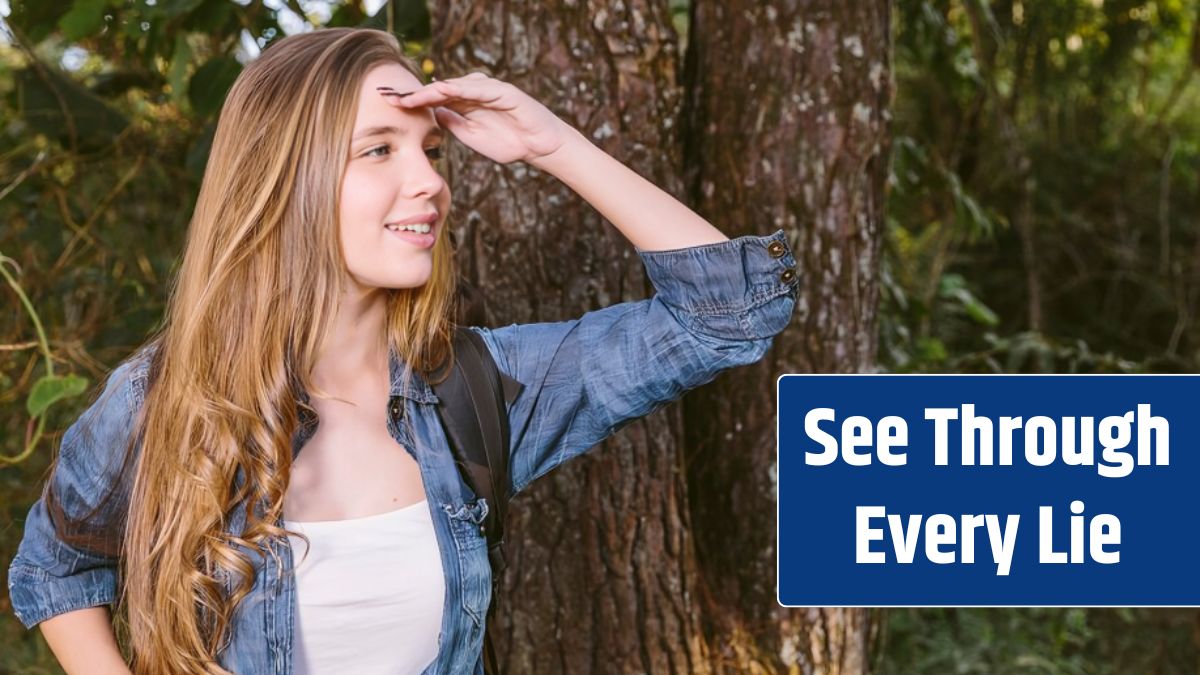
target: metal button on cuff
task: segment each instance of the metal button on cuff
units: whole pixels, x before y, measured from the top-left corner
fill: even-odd
[[[780,276],[780,280],[785,283],[792,281],[795,277],[796,273],[794,268],[789,268],[784,270]]]
[[[781,242],[776,240],[771,242],[768,246],[767,249],[771,257],[775,258],[779,258],[783,256],[787,253],[787,247]]]

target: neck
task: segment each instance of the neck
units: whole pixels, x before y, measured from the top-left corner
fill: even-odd
[[[386,334],[386,295],[382,289],[363,290],[351,288],[344,296],[313,371],[313,380],[318,387],[331,393],[348,392],[365,382],[388,379],[388,352]]]

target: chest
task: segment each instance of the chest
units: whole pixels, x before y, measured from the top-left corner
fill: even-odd
[[[435,400],[410,400],[387,393],[368,404],[344,408],[323,405],[326,401],[314,398],[310,401],[320,423],[297,433],[293,473],[285,499],[284,520],[302,521],[341,520],[391,512],[427,498],[429,504],[415,507],[430,511],[444,582],[442,619],[437,639],[438,657],[423,673],[482,673],[481,656],[485,617],[491,594],[491,574],[486,541],[480,529],[487,509],[469,493],[455,465],[438,418]],[[273,556],[256,556],[257,586],[247,605],[260,608],[259,612],[247,612],[236,627],[234,639],[221,662],[231,672],[292,673],[296,656],[297,618],[301,609],[292,543],[285,539],[276,541],[277,565]],[[357,440],[353,451],[334,453],[350,440]],[[376,482],[377,475],[392,472],[391,479]],[[408,537],[388,536],[398,542]]]
[[[418,465],[412,453],[391,436],[388,426],[389,405],[387,395],[369,395],[360,397],[352,404],[346,402],[322,400],[313,404],[321,421],[316,431],[302,446],[292,466],[288,490],[284,502],[286,519],[296,521],[326,521],[365,517],[399,509],[425,499],[426,495]]]

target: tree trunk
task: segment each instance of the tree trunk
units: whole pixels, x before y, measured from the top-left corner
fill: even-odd
[[[766,4],[693,0],[686,64],[685,161],[687,186],[696,210],[731,236],[787,231],[797,259],[802,288],[793,324],[775,339],[774,349],[760,364],[732,372],[684,398],[690,506],[702,578],[705,630],[717,672],[865,673],[878,618],[866,610],[780,608],[776,598],[776,492],[775,384],[779,373],[871,371],[875,363],[879,259],[884,225],[883,208],[888,159],[891,86],[890,3],[885,0],[787,0]]]
[[[545,477],[514,501],[509,519],[509,568],[503,579],[497,614],[489,630],[496,641],[501,670],[510,673],[709,673],[694,589],[696,577],[681,459],[680,406],[672,405],[625,428],[617,437]],[[435,4],[432,14],[435,77],[450,78],[478,70],[517,85],[633,169],[680,196],[678,119],[681,92],[677,83],[678,49],[666,2],[606,0],[564,4],[551,11],[538,4],[457,0]],[[617,302],[645,298],[651,290],[632,245],[564,184],[521,163],[501,167],[456,145],[449,161],[455,206],[450,218],[468,280],[484,292],[487,320],[492,325],[568,319]]]

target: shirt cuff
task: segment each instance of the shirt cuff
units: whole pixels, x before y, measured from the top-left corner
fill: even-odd
[[[689,329],[714,337],[732,339],[760,339],[770,337],[781,331],[788,324],[798,294],[799,278],[795,258],[781,228],[771,235],[762,236],[746,235],[725,242],[661,251],[637,250],[661,301],[668,305]]]
[[[50,618],[71,611],[104,605],[113,605],[116,597],[116,568],[95,568],[81,571],[66,577],[55,577],[38,568],[25,564],[17,557],[9,567],[9,594],[13,612],[25,628],[29,629]]]

